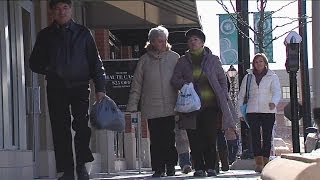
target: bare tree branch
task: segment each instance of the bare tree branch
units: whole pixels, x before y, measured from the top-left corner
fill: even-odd
[[[234,12],[237,12],[235,6],[234,8],[234,3],[233,5],[232,0],[229,0],[230,3]]]
[[[292,4],[293,3],[297,2],[299,0],[292,0],[292,1],[285,5],[274,11],[272,11],[272,13],[268,16],[271,16],[275,13],[280,11],[284,8]],[[267,17],[266,16],[266,18],[267,18]]]
[[[284,26],[290,25],[300,20],[294,20],[292,21],[291,21],[287,23],[280,25],[276,25],[273,29],[266,33],[266,35],[271,33],[276,29],[282,27],[286,27]]]
[[[276,40],[285,35],[291,31],[293,31],[293,30],[298,28],[300,26],[297,26],[293,28],[288,31],[283,33],[283,34],[280,35],[275,37],[271,40],[270,41],[266,46],[265,44],[265,47],[269,46],[272,42]],[[311,20],[309,21],[307,21],[306,24],[303,25],[305,25],[313,21]]]
[[[249,39],[254,45],[259,47],[259,51],[263,52],[265,48],[269,46],[274,40],[276,40],[285,35],[289,32],[295,29],[300,26],[298,26],[293,28],[288,31],[287,31],[280,35],[275,37],[266,44],[263,44],[267,42],[264,42],[266,36],[271,34],[275,29],[284,27],[292,24],[295,23],[303,18],[307,19],[311,17],[305,16],[300,18],[282,17],[272,17],[273,14],[282,10],[292,4],[298,1],[299,0],[293,0],[284,5],[278,9],[267,14],[265,12],[265,8],[266,10],[268,0],[256,0],[256,2],[257,8],[260,14],[258,28],[252,27],[242,18],[241,13],[236,12],[236,10],[232,1],[233,0],[228,0],[231,5],[232,9],[234,12],[233,14],[231,13],[223,1],[224,0],[216,0],[223,8],[226,13],[229,14],[230,18],[231,18],[233,23],[241,36]],[[265,20],[270,17],[274,18],[278,18],[281,19],[281,18],[290,20],[291,21],[280,25],[277,25],[269,31],[267,33],[263,28]],[[256,35],[257,39],[257,41],[256,41],[242,32],[238,25],[245,27],[243,28],[247,28],[250,30]],[[307,23],[311,22],[312,21],[308,21]],[[251,13],[253,12],[249,12],[247,13]]]

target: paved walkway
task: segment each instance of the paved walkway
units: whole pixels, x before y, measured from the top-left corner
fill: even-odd
[[[237,180],[239,179],[244,180],[260,180],[260,174],[258,174],[251,170],[230,170],[226,172],[220,172],[217,177],[196,178],[193,177],[193,172],[190,173],[186,175],[187,174],[183,174],[178,170],[177,169],[176,176],[172,177],[152,178],[151,177],[152,173],[150,169],[147,169],[143,168],[140,174],[138,170],[128,170],[120,172],[114,173],[102,173],[92,174],[90,180],[97,180],[118,179],[126,180],[145,179],[168,179],[166,180],[175,179],[206,179]],[[37,179],[40,180],[50,180],[48,179]],[[54,179],[49,179],[52,180]]]

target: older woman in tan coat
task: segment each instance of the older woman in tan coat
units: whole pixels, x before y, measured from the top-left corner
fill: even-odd
[[[134,74],[128,103],[126,111],[133,112],[137,111],[139,100],[141,103],[141,110],[142,118],[148,119],[148,126],[150,134],[151,165],[154,172],[153,177],[160,177],[165,176],[165,171],[167,176],[174,176],[178,157],[175,145],[175,135],[174,131],[175,127],[175,116],[174,108],[177,97],[177,93],[170,83],[174,68],[179,56],[178,54],[170,50],[171,45],[167,42],[168,36],[168,30],[162,26],[159,26],[150,30],[148,36],[149,41],[146,46],[147,52],[140,59]]]

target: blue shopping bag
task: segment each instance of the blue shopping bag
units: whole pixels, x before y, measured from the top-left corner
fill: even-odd
[[[125,127],[125,117],[123,112],[121,112],[121,111],[113,100],[107,96],[106,96],[99,102],[95,102],[92,107],[90,113],[90,122],[92,126],[93,127],[97,129],[104,129],[108,130],[121,132],[124,131]]]

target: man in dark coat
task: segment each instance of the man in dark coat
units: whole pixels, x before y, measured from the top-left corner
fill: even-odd
[[[75,147],[76,165],[76,171],[79,180],[88,180],[89,176],[84,164],[94,160],[89,145],[91,134],[91,130],[88,126],[88,119],[89,97],[90,92],[89,85],[89,80],[92,78],[95,84],[96,100],[99,101],[105,96],[105,84],[106,78],[103,66],[93,38],[89,30],[85,27],[76,23],[71,19],[72,13],[72,4],[71,0],[51,0],[49,4],[54,20],[52,24],[39,32],[30,59],[30,67],[33,72],[45,75],[47,82],[47,96],[49,112],[52,130],[57,172],[63,172],[63,176],[59,180],[74,180],[74,165],[72,145],[72,136],[70,126],[75,132],[74,143]],[[73,120],[71,125],[71,116],[72,114]]]

